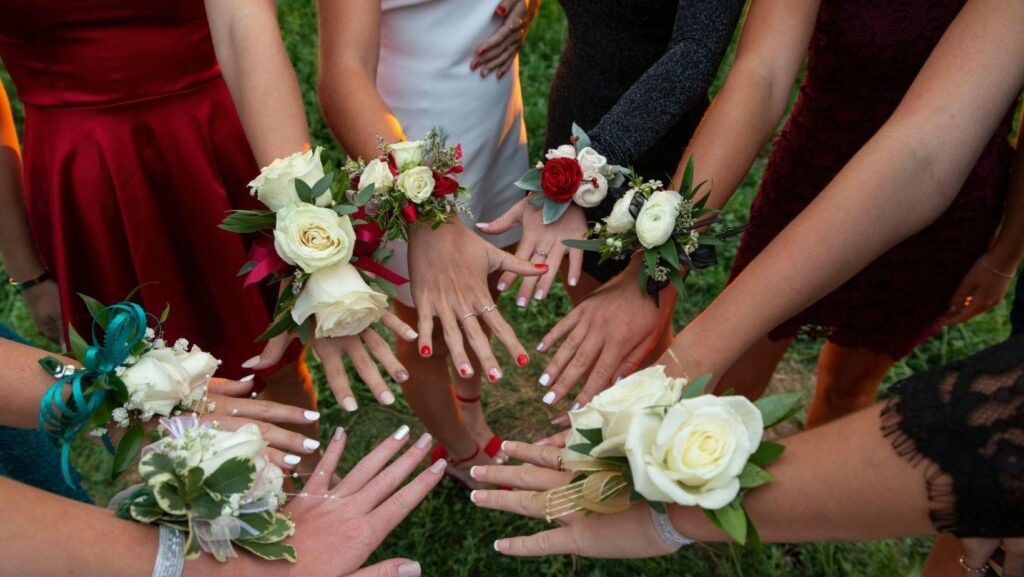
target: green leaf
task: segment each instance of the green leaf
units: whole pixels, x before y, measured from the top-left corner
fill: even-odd
[[[249,519],[252,515],[242,515],[241,520],[250,524],[258,533],[254,536],[250,535],[247,531],[243,531],[245,541],[260,543],[272,543],[280,541],[290,536],[294,533],[294,525],[290,519],[282,514],[261,513],[262,518],[256,523],[249,523]]]
[[[134,498],[130,498],[130,503],[128,511],[132,519],[144,523],[152,523],[164,515],[164,511],[160,507],[153,495],[151,491],[147,492],[139,492]]]
[[[219,226],[221,229],[241,234],[246,234],[274,228],[276,221],[276,215],[271,211],[264,211],[240,210],[238,211],[232,211]]]
[[[240,539],[233,542],[237,545],[247,550],[251,553],[265,560],[286,560],[294,563],[296,560],[296,553],[293,546],[279,543],[260,543],[250,540]]]
[[[559,203],[547,199],[544,205],[542,213],[542,223],[546,225],[554,223],[562,217],[572,203],[572,201],[568,201]]]
[[[252,486],[255,478],[256,468],[251,458],[236,457],[226,461],[204,480],[203,484],[208,492],[227,498],[235,494],[246,493]]]
[[[82,293],[77,293],[86,306],[91,316],[100,327],[105,330],[109,321],[109,313],[106,309],[107,307],[94,298]]]
[[[709,512],[714,516],[715,524],[729,534],[731,538],[741,545],[745,545],[747,538],[747,520],[745,512],[741,505],[734,502],[720,509]]]
[[[644,259],[648,273],[648,275],[653,277],[655,272],[657,268],[658,257],[658,253],[656,250],[652,250],[648,249],[643,251]]]
[[[256,339],[259,342],[269,340],[274,337],[289,331],[297,326],[291,315],[291,310],[283,310],[278,316],[267,330]]]
[[[375,191],[375,185],[371,183],[360,190],[355,196],[353,200],[354,204],[358,207],[362,207],[368,203],[372,197]]]
[[[296,331],[300,341],[303,345],[307,344],[312,335],[313,330],[312,327],[313,317],[309,316],[301,325],[298,325]]]
[[[153,479],[159,475],[164,475],[170,480],[174,480],[175,468],[173,460],[166,454],[154,451],[144,456],[140,463],[139,472],[146,481],[151,484],[158,483]]]
[[[678,252],[675,241],[671,238],[657,249],[661,256],[670,266],[676,270],[681,270],[681,266]]]
[[[576,429],[576,431],[590,443],[595,446],[600,445],[603,441],[603,434],[602,430],[599,426],[598,428],[582,429]]]
[[[204,470],[200,467],[196,466],[188,469],[183,477],[182,495],[186,501],[190,500],[203,493],[205,490],[203,486],[204,474]]]
[[[674,272],[669,272],[669,278],[674,288],[680,297],[684,295],[685,289],[684,280],[681,274]]]
[[[777,424],[790,418],[800,411],[800,403],[802,395],[799,391],[789,393],[767,396],[761,398],[754,402],[755,406],[758,408],[762,415],[765,429],[771,428]]]
[[[683,398],[688,399],[696,397],[705,394],[707,386],[711,383],[713,376],[709,373],[705,373],[691,380],[686,386],[683,391]]]
[[[740,487],[743,489],[751,489],[762,486],[770,482],[773,479],[769,473],[757,465],[748,461],[745,465],[739,477]]]
[[[694,174],[694,160],[692,155],[688,160],[685,170],[680,191],[686,194],[691,193]]]
[[[190,512],[199,518],[206,519],[213,519],[221,515],[222,505],[215,497],[208,493],[201,493],[190,500],[189,504]]]
[[[294,179],[294,184],[298,198],[303,202],[311,204],[315,204],[315,197],[312,189],[307,183],[300,179]]]
[[[589,455],[595,446],[595,445],[588,443],[579,443],[581,444],[576,444],[566,447],[572,451],[578,453],[582,455]]]
[[[242,276],[246,275],[252,271],[258,264],[254,261],[248,261],[240,268],[236,276]]]
[[[724,246],[724,241],[711,234],[705,233],[699,235],[698,240],[699,244],[707,246]]]
[[[396,298],[398,293],[397,288],[394,284],[387,280],[380,277],[378,277],[373,280],[379,289],[391,298]]]
[[[786,447],[779,443],[768,441],[763,441],[756,452],[750,457],[749,462],[754,464],[762,468],[766,468],[778,460],[784,452]]]
[[[666,503],[658,501],[649,501],[649,505],[651,509],[659,513],[663,514],[667,514],[668,510],[666,504]]]
[[[344,216],[353,214],[358,212],[359,208],[353,205],[349,204],[336,204],[331,208],[340,216]]]
[[[589,137],[581,127],[575,123],[572,124],[572,134],[578,139],[576,145],[577,150],[581,150],[584,148],[591,146],[591,141]]]
[[[327,172],[324,176],[315,183],[311,191],[311,195],[314,201],[324,194],[329,192],[334,178],[334,172]]]
[[[154,492],[154,496],[161,509],[172,515],[187,515],[187,510],[185,501],[182,497],[177,487],[170,483],[163,483],[158,485]]]
[[[543,206],[546,199],[544,195],[539,193],[537,194],[532,194],[528,196],[528,204],[535,209],[541,209]]]
[[[606,243],[599,239],[589,239],[585,240],[579,239],[569,239],[567,240],[562,240],[564,245],[570,248],[580,249],[586,251],[599,252],[601,247]]]
[[[111,480],[115,479],[130,467],[142,446],[144,438],[144,431],[141,425],[137,423],[130,426],[117,445],[113,459],[111,474]]]
[[[158,320],[162,324],[166,321],[169,316],[170,310],[171,310],[170,303],[167,303],[160,316]]]
[[[529,191],[542,191],[541,181],[542,182],[541,170],[537,168],[532,168],[525,173],[515,184],[518,188]],[[534,195],[544,199],[546,198],[542,195]]]

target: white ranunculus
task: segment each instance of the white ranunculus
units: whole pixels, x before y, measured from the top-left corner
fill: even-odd
[[[635,221],[630,208],[636,193],[636,189],[629,189],[614,205],[612,211],[604,220],[607,226],[608,232],[615,234],[621,234],[627,232],[633,228]]]
[[[740,487],[738,478],[749,458],[757,450],[763,435],[763,420],[760,411],[745,397],[704,395],[691,399],[685,399],[667,411],[663,419],[646,414],[631,423],[626,440],[626,450],[636,490],[648,500],[663,501],[715,510],[728,505],[738,494]]]
[[[607,159],[591,147],[586,147],[580,151],[576,157],[584,173],[591,172],[600,172],[607,164]]]
[[[387,162],[378,158],[370,161],[364,168],[359,178],[359,185],[361,189],[373,184],[375,187],[375,191],[381,191],[390,188],[394,183],[394,177]]]
[[[663,365],[656,365],[640,371],[622,379],[610,388],[597,395],[588,406],[602,415],[602,424],[603,442],[592,451],[593,456],[619,456],[623,454],[626,435],[632,420],[639,414],[646,412],[648,408],[674,405],[680,398],[687,379],[670,377],[665,374]]]
[[[635,226],[638,239],[643,246],[649,249],[657,247],[665,243],[671,236],[675,228],[682,201],[681,195],[677,191],[664,190],[655,192],[644,204],[637,215]]]
[[[169,416],[176,407],[190,397],[192,392],[190,385],[192,377],[180,361],[174,350],[166,349],[152,349],[143,355],[120,375],[128,391],[130,399],[128,408],[138,410],[145,414],[153,414]]]
[[[310,273],[340,263],[346,263],[350,260],[355,243],[355,234],[349,216],[340,216],[331,209],[317,207],[303,203],[296,203],[283,208],[278,212],[274,234],[275,249],[281,258],[288,263],[299,266],[303,271]]]
[[[420,165],[424,156],[425,144],[421,141],[409,141],[405,142],[401,142],[390,145],[388,148],[394,158],[396,166],[401,170],[407,168]]]
[[[576,158],[577,153],[575,147],[568,144],[564,144],[555,149],[549,149],[545,156],[548,161],[555,158]]]
[[[608,181],[604,176],[595,171],[584,171],[583,180],[574,195],[573,199],[576,204],[582,207],[593,207],[599,205],[607,195],[608,191]]]
[[[400,173],[396,182],[397,189],[403,193],[410,201],[416,204],[420,204],[429,199],[434,189],[435,184],[433,173],[429,167],[418,166]]]
[[[311,187],[324,177],[323,166],[320,159],[321,148],[317,146],[315,150],[297,153],[282,159],[275,160],[269,166],[262,168],[259,176],[249,183],[252,193],[271,210],[275,212],[288,205],[299,201],[294,182],[297,178]],[[315,200],[317,206],[329,206],[332,200],[331,192],[327,191]]]
[[[310,276],[300,294],[291,312],[293,318],[300,326],[311,314],[316,316],[316,337],[323,338],[357,335],[379,319],[387,305],[387,296],[370,288],[351,264],[342,263],[337,265],[317,271]]]

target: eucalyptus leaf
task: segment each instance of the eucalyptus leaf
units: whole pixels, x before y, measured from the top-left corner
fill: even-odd
[[[297,327],[296,332],[302,344],[306,345],[312,336],[313,330],[312,325],[313,321],[313,317],[311,316],[306,318],[304,322]]]
[[[118,443],[114,454],[111,471],[111,480],[119,476],[130,467],[143,444],[144,436],[144,431],[141,425],[137,423],[130,426]]]
[[[591,146],[591,140],[584,130],[577,124],[573,122],[572,129],[572,135],[577,138],[576,147],[578,151]]]
[[[387,280],[380,277],[376,277],[374,281],[378,288],[387,295],[391,298],[396,298],[398,293],[397,288],[394,284]]]
[[[595,447],[603,442],[603,433],[602,428],[598,427],[599,428],[579,429],[575,430],[585,439]]]
[[[338,203],[340,204],[336,204],[331,208],[340,216],[344,216],[353,214],[358,212],[359,208],[353,205],[349,204],[342,204]]]
[[[572,201],[568,201],[560,203],[547,199],[542,210],[542,223],[548,225],[558,221],[564,214],[572,203]]]
[[[770,428],[788,419],[796,414],[800,409],[800,402],[803,395],[799,392],[791,392],[782,394],[766,396],[761,398],[754,402],[755,405],[762,414],[765,429]]]
[[[324,194],[330,191],[331,185],[334,179],[334,172],[328,172],[312,186],[311,194],[314,201]]]
[[[238,210],[240,211],[232,211],[219,226],[219,228],[232,232],[243,234],[251,233],[274,228],[276,223],[276,216],[274,212],[268,211]]]
[[[294,179],[294,184],[299,200],[305,203],[315,204],[315,198],[312,188],[304,181],[300,179]]]
[[[541,209],[545,203],[546,197],[542,194],[532,194],[528,196],[528,204],[535,209]]]
[[[686,399],[694,398],[701,395],[705,394],[707,386],[711,383],[713,376],[709,373],[705,373],[691,380],[686,386],[683,391],[683,398]]]
[[[250,490],[254,482],[256,469],[251,458],[235,457],[224,462],[215,471],[205,478],[203,484],[207,491],[225,498],[235,494],[241,494]]]
[[[371,183],[360,190],[355,196],[353,200],[354,204],[358,207],[365,206],[371,199],[375,191],[375,184]]]
[[[542,191],[542,181],[541,170],[537,168],[532,168],[527,171],[519,180],[514,183],[518,188],[529,191]],[[543,200],[543,195],[535,195],[540,196]]]
[[[582,455],[589,455],[595,446],[595,445],[588,443],[580,443],[566,447],[572,451],[578,453]]]

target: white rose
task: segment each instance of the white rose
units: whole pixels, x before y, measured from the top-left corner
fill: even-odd
[[[608,181],[604,176],[595,171],[588,171],[584,170],[583,179],[573,198],[574,202],[578,205],[584,207],[593,207],[599,205],[607,195],[608,191]]]
[[[365,166],[360,176],[359,185],[361,189],[373,184],[376,192],[389,189],[394,183],[394,177],[388,164],[384,161],[380,159],[374,159]]]
[[[412,202],[416,204],[420,204],[429,199],[434,189],[435,183],[431,169],[423,166],[417,166],[399,174],[396,184],[398,189]]]
[[[607,165],[607,159],[591,147],[586,147],[580,151],[576,157],[584,172],[599,172]]]
[[[250,423],[241,426],[235,431],[226,431],[215,429],[206,429],[200,434],[201,442],[184,444],[183,448],[188,451],[186,461],[190,467],[198,466],[202,468],[206,477],[214,472],[225,462],[236,457],[257,459],[268,444],[262,437],[257,424]]]
[[[407,167],[418,166],[421,164],[424,154],[425,147],[423,141],[410,141],[408,142],[401,142],[390,145],[388,148],[394,158],[396,165],[400,170]]]
[[[571,145],[565,144],[555,149],[549,149],[545,156],[548,161],[555,158],[575,158],[577,153],[575,147]]]
[[[595,456],[619,456],[623,454],[626,436],[632,420],[639,414],[646,412],[648,408],[674,405],[680,398],[687,379],[670,377],[665,374],[663,365],[656,365],[640,371],[622,379],[610,388],[596,396],[588,406],[601,414],[603,421],[602,425],[603,441],[591,452]]]
[[[120,378],[124,383],[131,399],[129,408],[136,409],[146,414],[157,414],[168,417],[176,407],[190,397],[192,391],[190,387],[191,376],[172,349],[151,349],[123,372]]]
[[[217,369],[220,362],[212,355],[203,351],[197,346],[193,344],[189,352],[175,352],[176,357],[188,374],[190,378],[189,382],[190,394],[185,403],[186,405],[190,405],[198,401],[205,394],[207,382]]]
[[[612,211],[604,220],[607,226],[608,233],[617,234],[621,234],[627,232],[633,228],[635,220],[630,209],[636,193],[636,189],[629,189],[614,205]]]
[[[256,470],[256,481],[250,493],[250,501],[261,501],[271,495],[278,504],[283,503],[286,498],[283,488],[284,474],[281,468],[268,460],[264,456],[260,455],[255,458]]]
[[[350,336],[358,334],[380,319],[383,310],[387,305],[387,297],[368,286],[354,267],[345,263],[316,271],[310,276],[300,294],[291,312],[293,319],[300,325],[311,315],[316,315],[316,336],[320,338]]]
[[[577,432],[577,430],[584,429],[597,429],[603,426],[604,420],[600,412],[599,412],[590,405],[587,405],[578,409],[569,412],[571,427],[570,433],[565,442],[566,447],[578,444],[588,443],[590,442]]]
[[[763,433],[763,421],[760,411],[745,397],[704,395],[682,401],[667,411],[663,419],[650,415],[643,415],[632,422],[627,436],[626,447],[636,490],[647,499],[715,510],[728,505],[738,494],[740,487],[738,478],[749,458],[758,449]]]
[[[248,184],[253,194],[271,210],[275,212],[288,205],[300,201],[294,183],[297,178],[311,187],[324,176],[323,166],[320,160],[321,147],[317,147],[315,150],[297,153],[282,159],[277,159],[268,166],[261,169],[260,175]],[[333,197],[329,190],[315,200],[316,206],[329,206]]]
[[[671,236],[674,230],[682,201],[681,195],[677,191],[664,190],[655,192],[644,204],[637,215],[635,226],[638,239],[643,246],[649,249],[657,247],[665,243]]]
[[[355,233],[348,216],[340,216],[331,209],[317,207],[302,203],[296,203],[283,208],[278,212],[274,234],[275,248],[280,257],[288,263],[298,266],[308,273],[339,263],[345,263],[350,260],[355,243]]]

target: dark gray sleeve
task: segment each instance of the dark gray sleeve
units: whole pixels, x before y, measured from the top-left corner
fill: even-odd
[[[680,0],[669,49],[619,100],[616,104],[589,133],[596,149],[613,163],[625,165],[633,163],[676,123],[687,112],[706,98],[720,62],[730,42],[744,4],[744,0]]]

